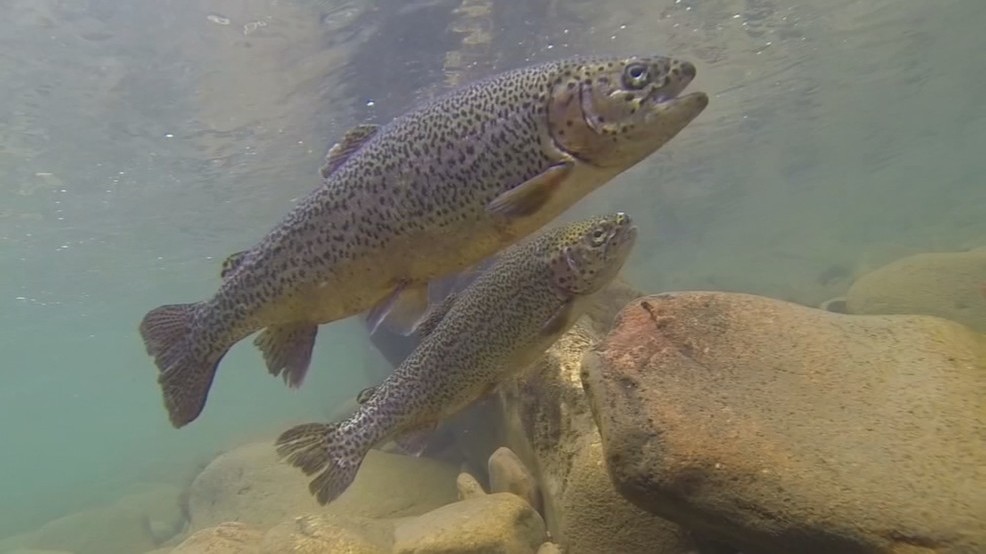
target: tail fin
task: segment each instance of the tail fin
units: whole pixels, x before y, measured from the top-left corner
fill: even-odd
[[[228,348],[210,350],[199,347],[192,341],[192,319],[198,303],[165,305],[155,308],[146,314],[139,327],[147,352],[153,357],[160,373],[158,379],[172,426],[179,428],[196,419],[204,407],[218,364]]]
[[[293,427],[281,434],[276,441],[277,452],[291,464],[299,468],[307,475],[318,474],[309,484],[309,489],[321,505],[325,505],[334,500],[344,492],[354,481],[358,470],[370,447],[361,445],[357,437],[344,433],[338,424],[320,424],[312,423]]]

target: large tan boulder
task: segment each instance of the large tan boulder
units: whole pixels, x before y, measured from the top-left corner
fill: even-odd
[[[188,493],[188,506],[192,529],[211,527],[225,521],[241,521],[263,530],[301,514],[337,514],[356,517],[385,518],[418,515],[457,500],[456,478],[459,472],[457,467],[425,458],[415,458],[373,450],[366,458],[352,486],[334,502],[324,507],[319,505],[308,490],[309,477],[279,459],[270,440],[242,446],[221,455],[212,461],[191,484]]]
[[[845,298],[846,311],[855,314],[919,314],[943,317],[966,325],[981,332],[986,332],[986,250],[973,250],[965,252],[925,253],[902,258],[866,274],[855,281],[849,289]]]
[[[602,436],[607,465],[616,488],[636,505],[698,531],[721,537],[745,552],[822,554],[887,553],[962,554],[986,551],[986,346],[983,336],[957,323],[929,316],[857,316],[837,314],[772,299],[744,294],[695,292],[649,296],[624,307],[612,332],[585,361],[583,377]]]

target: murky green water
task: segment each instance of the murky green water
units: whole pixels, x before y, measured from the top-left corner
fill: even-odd
[[[224,361],[203,417],[182,431],[169,427],[152,365],[135,330],[144,312],[157,304],[197,300],[214,292],[222,258],[253,243],[313,186],[324,150],[355,122],[383,121],[442,88],[444,55],[462,45],[448,29],[458,2],[222,0],[206,4],[187,0],[10,0],[0,4],[0,327],[0,537],[34,529],[48,520],[113,500],[141,482],[184,482],[219,450],[280,430],[286,420],[327,416],[386,370],[355,319],[322,328],[311,375],[302,390],[293,392],[268,376],[249,340],[237,346]],[[662,151],[578,205],[566,218],[614,208],[633,212],[643,237],[626,276],[646,290],[714,289],[752,292],[812,305],[844,292],[854,274],[909,253],[986,246],[986,114],[981,97],[986,85],[986,3],[978,1],[839,0],[822,4],[805,0],[628,0],[526,3],[495,0],[491,40],[466,77],[574,53],[657,52],[692,59],[700,73],[691,89],[709,91],[713,101],[703,115]]]

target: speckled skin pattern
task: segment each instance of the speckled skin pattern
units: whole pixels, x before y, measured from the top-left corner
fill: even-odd
[[[223,284],[211,299],[195,304],[184,323],[184,352],[177,352],[173,337],[154,338],[154,319],[149,312],[140,331],[161,372],[159,378],[173,424],[180,427],[199,416],[217,364],[232,345],[264,327],[300,322],[322,324],[367,311],[401,285],[419,286],[434,278],[460,271],[535,232],[586,195],[657,150],[696,117],[707,105],[707,96],[700,92],[678,97],[697,72],[691,63],[663,57],[631,57],[623,58],[570,58],[510,71],[464,87],[409,112],[382,127],[324,178],[323,183],[305,198],[234,266],[225,267]],[[489,209],[492,201],[525,183],[556,172],[560,176],[545,187],[542,201],[508,214]]]
[[[634,245],[637,231],[626,214],[611,214],[553,228],[506,250],[491,268],[458,294],[444,316],[408,358],[362,402],[351,417],[338,424],[307,424],[286,431],[278,441],[279,452],[307,473],[322,472],[311,486],[320,502],[326,503],[345,490],[368,450],[387,439],[434,424],[466,407],[512,374],[527,367],[545,352],[581,315],[590,298],[617,275]]]

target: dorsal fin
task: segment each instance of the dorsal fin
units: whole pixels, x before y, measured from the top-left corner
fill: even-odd
[[[447,295],[441,303],[435,305],[424,314],[416,327],[415,332],[419,338],[423,338],[431,334],[444,318],[447,314],[456,300],[458,293],[453,291]]]
[[[221,279],[224,279],[241,264],[246,255],[250,251],[244,250],[229,255],[222,263],[220,274]]]
[[[432,333],[446,316],[463,290],[469,286],[475,279],[495,262],[497,256],[492,256],[453,276],[449,276],[452,280],[453,291],[448,293],[442,301],[431,306],[418,321],[415,329],[415,333],[419,339],[423,339]]]
[[[333,145],[328,151],[323,164],[320,169],[320,174],[323,179],[326,179],[356,151],[365,143],[376,134],[380,126],[375,124],[361,124],[352,128],[346,132],[341,140]]]
[[[370,397],[375,393],[377,386],[371,386],[363,389],[358,393],[356,397],[356,401],[358,404],[362,404],[369,400]]]

